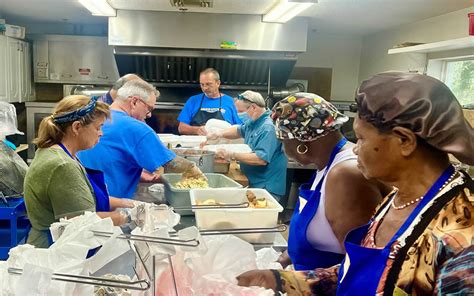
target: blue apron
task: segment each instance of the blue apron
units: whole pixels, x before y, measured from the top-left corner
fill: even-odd
[[[96,207],[96,212],[109,212],[110,210],[109,195],[105,184],[104,175],[102,171],[100,171],[86,168],[87,177],[91,184],[95,194],[96,202],[95,201]],[[67,155],[74,159],[70,153],[65,146],[61,143],[57,144],[62,148]],[[93,249],[89,250],[86,258],[88,258],[95,254],[95,253],[100,247]],[[52,237],[48,228],[46,231],[48,236],[48,241],[50,247],[53,243]]]
[[[299,196],[308,201],[300,213],[299,210],[294,211],[290,224],[288,244],[288,252],[295,269],[298,270],[311,270],[317,268],[323,268],[332,266],[341,262],[345,258],[343,254],[336,253],[325,251],[317,250],[308,242],[306,233],[309,224],[316,213],[320,202],[322,184],[337,154],[348,141],[343,137],[334,148],[332,152],[324,173],[315,190],[311,190],[312,184],[317,174],[315,174],[310,183],[301,185],[299,191]],[[301,208],[299,198],[295,208],[297,209]]]
[[[207,122],[208,120],[212,119],[225,120],[222,114],[221,109],[221,102],[222,96],[220,93],[219,100],[219,110],[215,112],[211,112],[204,110],[202,110],[202,105],[204,98],[204,94],[202,94],[202,95],[199,108],[197,112],[192,118],[192,119],[190,123],[191,126],[204,126]]]
[[[345,241],[346,257],[340,267],[338,283],[337,295],[375,295],[382,275],[389,257],[392,245],[407,229],[415,218],[420,212],[434,197],[439,191],[444,184],[454,172],[454,168],[450,165],[428,191],[401,227],[383,249],[368,248],[360,246],[361,242],[367,234],[370,223],[364,226],[352,230],[347,236]],[[346,274],[344,274],[344,264],[348,259],[348,269]],[[390,202],[385,206],[390,208]]]
[[[110,210],[109,195],[106,186],[103,172],[101,171],[86,168],[87,177],[93,188],[95,194],[96,208],[96,212],[109,212]],[[65,146],[61,143],[57,144],[72,158],[74,159]]]

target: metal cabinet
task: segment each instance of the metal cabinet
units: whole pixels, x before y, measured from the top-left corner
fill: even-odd
[[[13,38],[4,36],[0,36],[0,100],[8,102],[22,102],[29,101],[33,95],[31,73],[31,63],[30,48],[27,42]]]
[[[107,37],[78,36],[56,35],[39,35],[33,37],[34,78],[35,82],[49,83],[84,84],[96,84],[109,85],[115,82],[119,77],[113,53],[112,47],[107,45]]]

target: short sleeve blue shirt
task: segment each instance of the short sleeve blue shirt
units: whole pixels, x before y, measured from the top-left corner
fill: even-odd
[[[188,124],[190,124],[195,114],[199,111],[199,106],[203,100],[201,109],[210,112],[215,112],[219,110],[219,104],[221,104],[221,110],[222,115],[225,121],[226,121],[233,125],[236,124],[241,124],[241,121],[237,114],[237,111],[233,100],[230,96],[223,94],[221,98],[221,103],[219,102],[219,98],[212,99],[203,94],[199,94],[190,97],[186,102],[184,107],[178,117],[178,121]]]
[[[106,184],[110,195],[114,197],[125,198],[132,198],[134,194],[143,168],[152,173],[159,167],[164,165],[176,157],[174,153],[165,147],[156,134],[149,126],[142,122],[131,117],[124,112],[113,110],[111,112],[111,119],[106,121],[102,129],[104,134],[100,139],[98,144],[91,149],[79,152],[78,156],[81,162],[85,167],[98,170],[104,172]]]
[[[238,127],[238,131],[244,139],[244,141],[252,150],[257,156],[268,163],[266,166],[254,166],[242,163],[240,165],[243,172],[249,180],[249,186],[256,188],[262,188],[266,189],[271,193],[278,195],[284,195],[286,191],[287,158],[283,150],[282,144],[276,137],[275,127],[270,117],[271,111],[267,110],[261,117],[254,121],[249,121]]]

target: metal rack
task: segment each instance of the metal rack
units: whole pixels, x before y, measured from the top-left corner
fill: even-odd
[[[132,290],[145,291],[152,287],[152,295],[156,295],[155,286],[155,256],[151,256],[152,270],[150,271],[147,266],[146,262],[148,259],[145,254],[141,254],[137,247],[135,251],[139,260],[142,264],[149,280],[139,279],[135,267],[134,269],[137,280],[133,281],[110,279],[103,277],[90,276],[62,273],[52,273],[52,280],[76,283],[89,285],[110,287],[127,289]],[[199,246],[199,241],[195,239],[184,240],[173,238],[167,238],[148,236],[136,235],[120,234],[115,238],[133,241],[144,242],[148,248],[149,243],[163,244],[180,246],[193,247]],[[92,233],[96,236],[103,237],[112,237],[114,234],[110,232],[96,231],[92,229]],[[11,274],[20,275],[23,273],[23,269],[19,268],[8,268],[8,272]],[[178,294],[171,257],[168,254],[168,260],[173,272],[173,278],[176,294]]]
[[[155,282],[156,278],[156,269],[155,271],[156,256],[151,255],[149,244],[160,244],[190,247],[192,248],[200,246],[200,241],[196,239],[182,239],[172,238],[178,236],[177,232],[170,232],[170,238],[141,235],[121,234],[115,238],[137,242],[134,249],[137,256],[143,267],[148,279],[140,279],[135,268],[133,269],[138,280],[132,281],[110,279],[102,277],[80,275],[61,273],[53,273],[51,279],[53,280],[83,284],[119,288],[140,291],[146,291],[152,288],[152,295],[156,295],[156,286]],[[263,228],[241,228],[229,229],[207,230],[200,230],[200,234],[204,236],[216,235],[233,234],[265,233],[274,232],[286,232],[287,226],[283,224],[275,227]],[[169,254],[167,257],[171,270],[175,294],[179,296],[173,264]],[[112,237],[114,234],[110,232],[92,230],[93,236],[106,237]],[[18,268],[7,268],[10,274],[21,275],[24,269]],[[151,264],[150,268],[146,266]]]

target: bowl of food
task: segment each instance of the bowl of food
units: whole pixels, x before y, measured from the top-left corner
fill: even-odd
[[[263,189],[251,188],[247,189],[241,188],[208,188],[206,189],[203,188],[199,189],[192,189],[190,192],[191,205],[216,205],[237,204],[245,202],[249,203],[249,208],[226,208],[204,209],[194,209],[196,220],[196,226],[200,229],[210,229],[214,230],[221,229],[246,228],[261,228],[276,227],[278,220],[278,213],[283,211],[283,208],[267,190]],[[275,237],[275,233],[254,233],[250,234],[242,234],[236,235],[251,243],[273,243]]]

